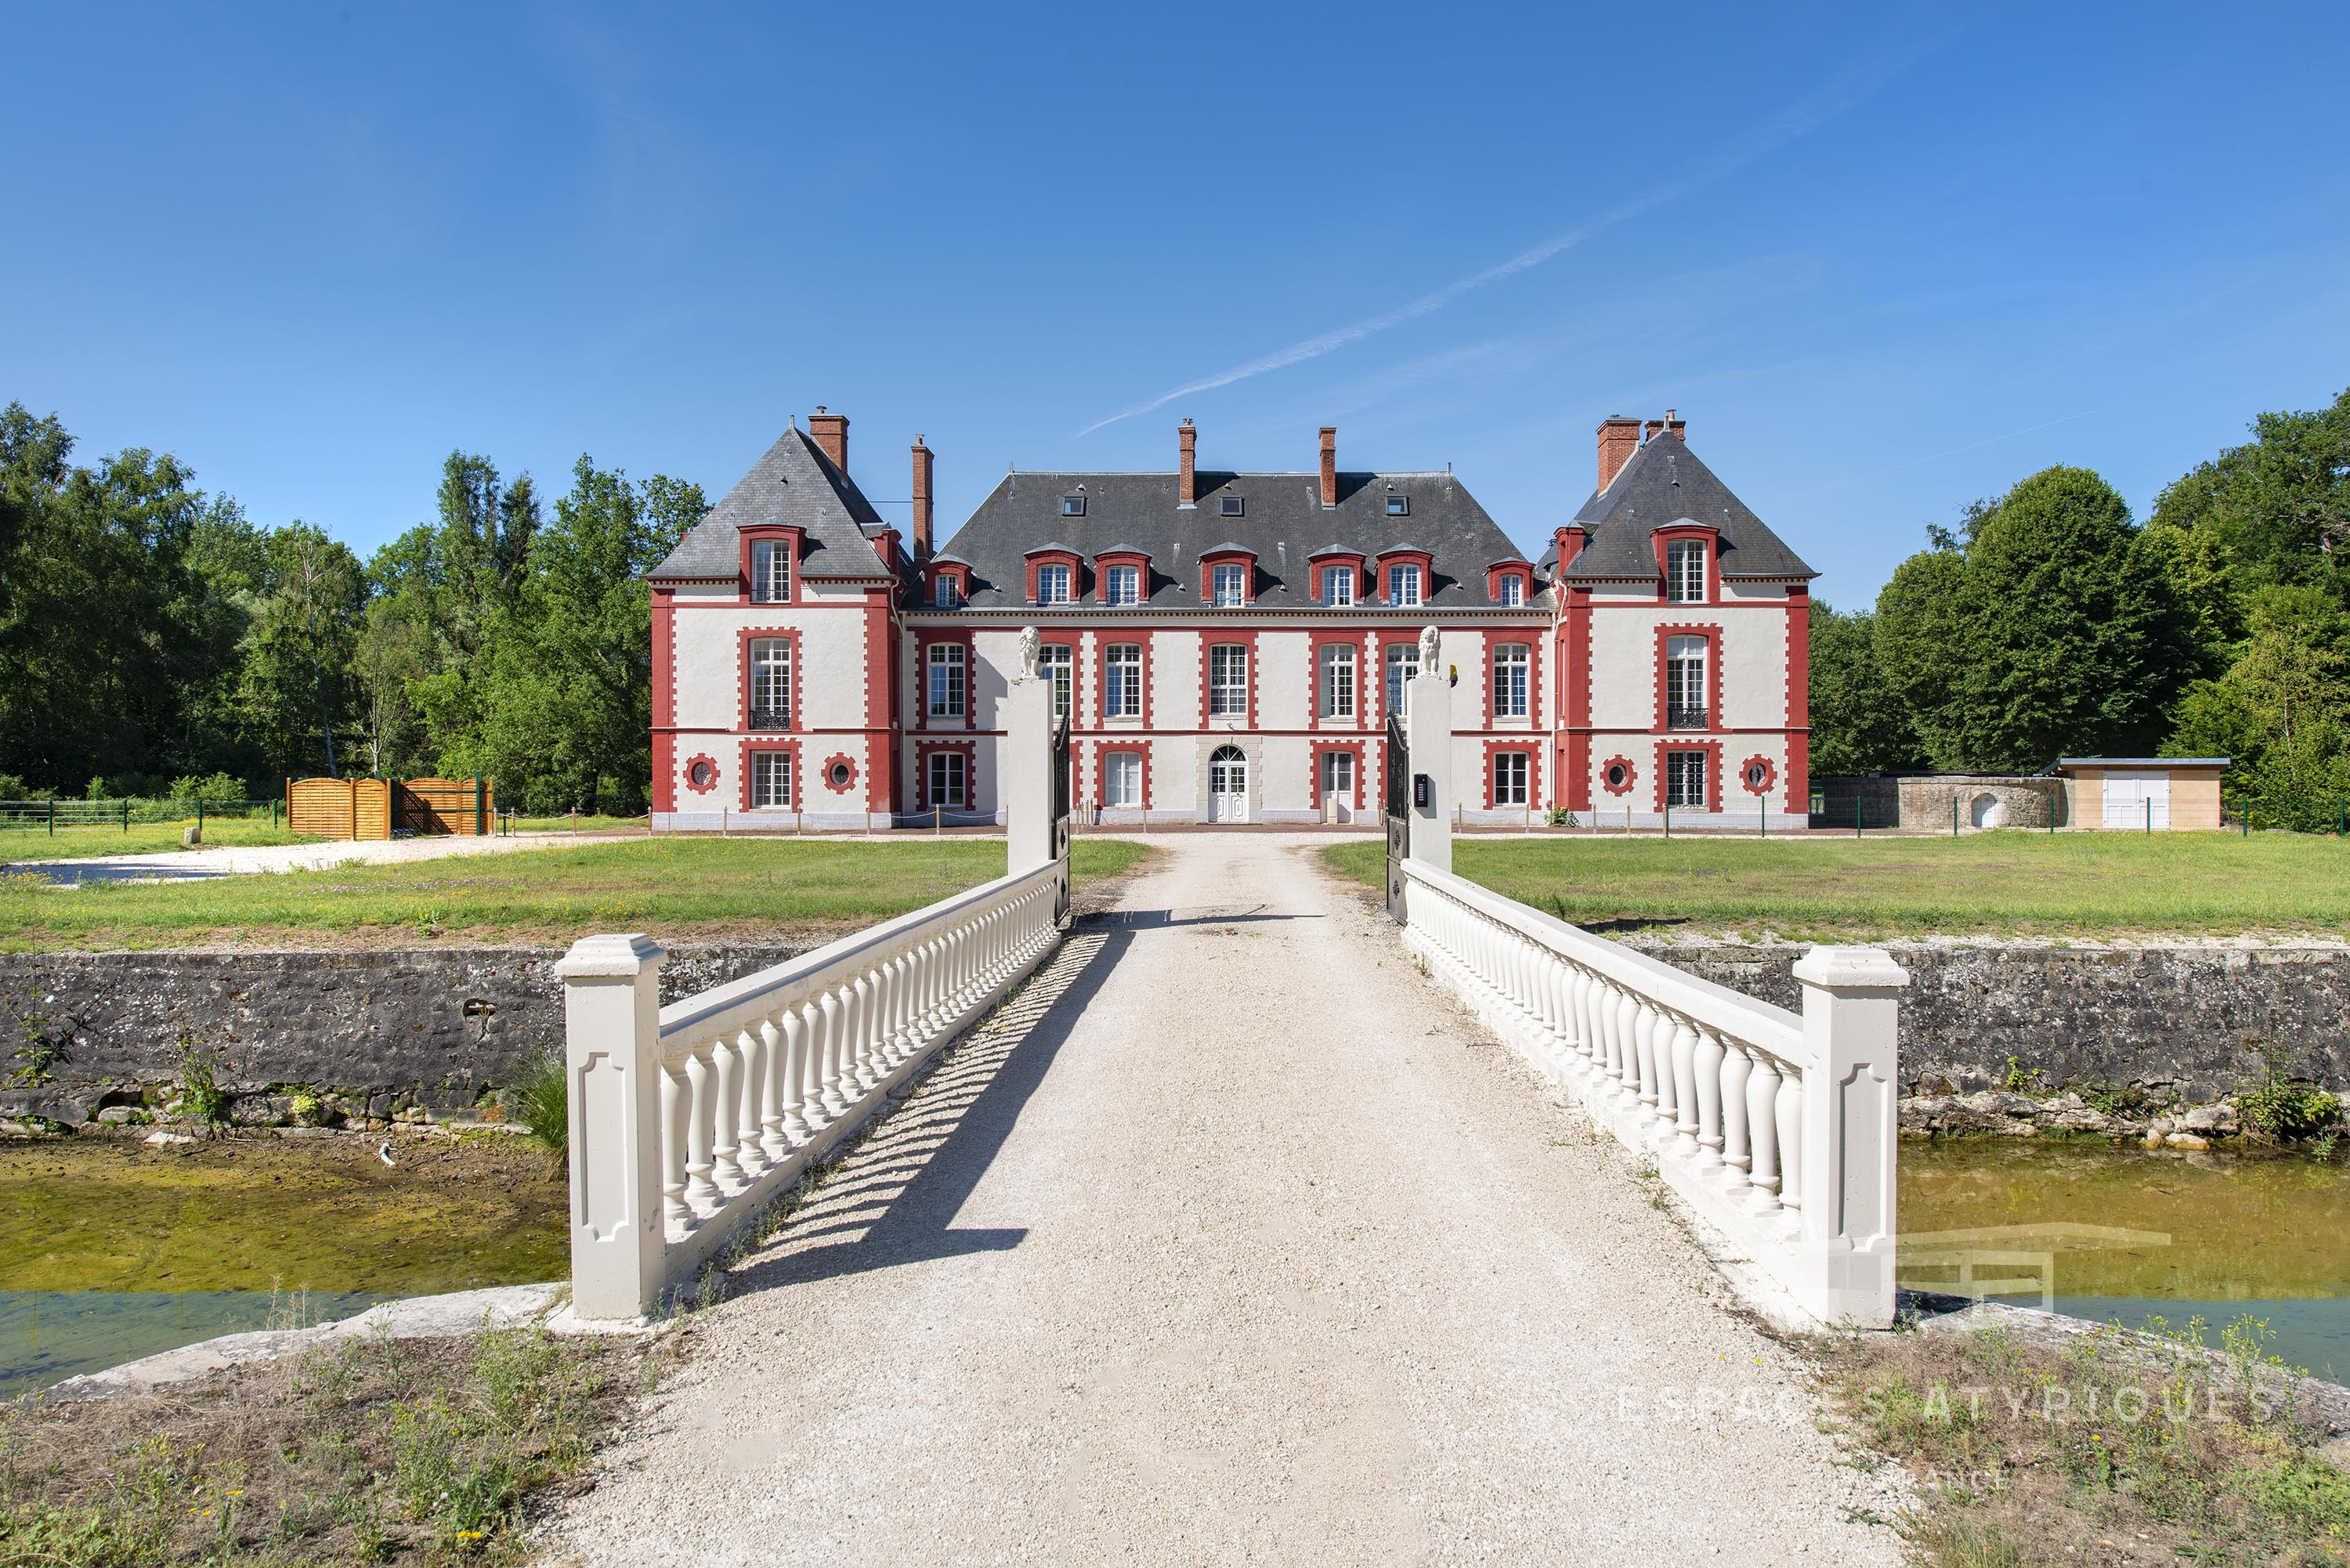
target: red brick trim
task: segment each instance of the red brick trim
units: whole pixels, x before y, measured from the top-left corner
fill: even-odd
[[[1482,751],[1482,786],[1485,809],[1502,809],[1494,797],[1494,755],[1500,752],[1523,752],[1528,756],[1528,806],[1540,810],[1544,797],[1542,787],[1544,752],[1539,734],[1529,734],[1523,737],[1500,737],[1484,740]]]
[[[1788,772],[1785,809],[1790,812],[1808,812],[1808,618],[1810,602],[1807,587],[1797,586],[1787,589],[1787,669],[1786,672]]]
[[[737,604],[752,606],[752,565],[755,543],[778,539],[789,544],[788,588],[786,599],[754,601],[759,607],[796,605],[801,602],[801,565],[804,553],[804,531],[794,525],[764,524],[743,526],[738,536]]]
[[[661,812],[674,810],[674,779],[669,768],[673,755],[673,739],[668,732],[675,723],[675,618],[672,588],[655,585],[650,593],[651,696],[653,742],[653,811]]]
[[[856,759],[844,753],[836,753],[827,758],[823,765],[823,783],[826,788],[837,794],[846,794],[854,787],[861,772]],[[832,775],[837,764],[846,764],[850,771],[845,780],[836,784]]]
[[[1092,800],[1097,809],[1136,809],[1123,806],[1111,807],[1107,801],[1106,757],[1112,753],[1139,753],[1141,758],[1141,810],[1148,811],[1153,805],[1154,766],[1150,739],[1143,737],[1110,736],[1095,742],[1092,747],[1093,781]]]
[[[1386,672],[1388,649],[1397,646],[1416,646],[1419,638],[1416,630],[1375,628],[1370,631],[1376,644],[1372,654],[1378,678],[1372,689],[1377,694],[1378,705],[1375,711],[1367,711],[1366,727],[1382,727],[1391,711],[1387,705]]]
[[[925,627],[915,629],[916,662],[915,730],[969,730],[974,727],[975,658],[972,629],[964,628],[934,629]],[[964,649],[964,711],[961,718],[941,717],[934,719],[930,711],[928,671],[931,648],[943,645],[959,645]]]
[[[1307,805],[1318,814],[1321,806],[1323,758],[1328,753],[1344,752],[1352,753],[1355,759],[1352,808],[1358,815],[1366,810],[1367,768],[1367,741],[1361,740],[1316,739],[1309,739],[1309,789]]]
[[[796,732],[802,729],[803,694],[808,676],[802,656],[800,631],[787,627],[755,627],[739,628],[735,670],[737,688],[737,731],[747,732],[751,730],[750,684],[747,649],[753,640],[785,639],[789,646],[789,731]]]
[[[1629,758],[1619,753],[1607,758],[1600,766],[1599,774],[1603,788],[1609,794],[1619,796],[1628,794],[1637,784],[1638,777],[1637,764]],[[1607,781],[1607,773],[1619,766],[1623,767],[1625,775],[1621,784]]]
[[[1706,576],[1704,606],[1718,606],[1721,602],[1720,582],[1721,553],[1718,530],[1709,525],[1687,523],[1656,528],[1650,536],[1658,574],[1658,601],[1664,604],[1668,582],[1666,574],[1668,544],[1677,541],[1697,541],[1706,544]],[[1669,601],[1687,604],[1692,601]]]
[[[1209,710],[1211,649],[1216,646],[1240,646],[1245,649],[1245,713],[1243,725],[1247,732],[1257,730],[1259,662],[1256,630],[1211,628],[1202,633],[1199,666],[1200,713],[1202,732],[1222,734],[1212,727],[1218,722],[1231,723],[1231,715],[1211,717]]]
[[[1746,793],[1759,797],[1769,794],[1777,778],[1777,769],[1772,759],[1758,753],[1746,758],[1740,765],[1738,777],[1740,788]],[[1761,785],[1758,789],[1749,777],[1759,765],[1762,773]]]
[[[1719,740],[1666,738],[1659,738],[1655,743],[1654,808],[1660,812],[1664,809],[1665,794],[1668,781],[1665,753],[1669,751],[1702,751],[1709,753],[1707,767],[1707,804],[1702,809],[1711,812],[1723,811],[1721,755],[1723,743]]]
[[[1363,687],[1364,651],[1358,635],[1310,630],[1308,634],[1309,649],[1308,728],[1358,729],[1365,727],[1365,696]],[[1321,677],[1323,649],[1327,647],[1348,648],[1355,666],[1355,691],[1354,713],[1345,716],[1324,715],[1320,706],[1322,694]]]
[[[1152,687],[1154,639],[1151,628],[1145,627],[1129,631],[1118,628],[1097,628],[1097,724],[1104,731],[1122,731],[1129,727],[1149,731],[1153,723]],[[1140,686],[1141,711],[1139,715],[1111,716],[1107,711],[1107,681],[1109,649],[1118,646],[1138,646],[1141,652]]]
[[[918,810],[928,811],[933,808],[930,796],[930,756],[940,752],[960,752],[965,758],[964,783],[965,800],[962,805],[952,809],[975,810],[977,798],[976,739],[924,739],[915,742],[915,797]]]
[[[1654,728],[1657,732],[1697,733],[1693,732],[1668,732],[1668,692],[1665,660],[1669,638],[1682,636],[1702,637],[1708,643],[1706,679],[1706,731],[1721,728],[1723,678],[1721,660],[1722,628],[1717,624],[1669,624],[1656,627],[1652,670],[1655,684]]]
[[[1540,724],[1542,717],[1541,690],[1544,645],[1539,633],[1521,633],[1513,628],[1503,629],[1486,628],[1482,633],[1483,640],[1483,669],[1481,729],[1493,729],[1506,719],[1513,725],[1523,723],[1531,731]],[[1497,650],[1503,646],[1522,646],[1527,648],[1527,710],[1523,716],[1502,716],[1495,711],[1494,687]]]
[[[1199,558],[1201,603],[1211,606],[1214,604],[1212,587],[1213,568],[1220,565],[1239,565],[1244,567],[1243,606],[1253,605],[1256,598],[1256,557],[1253,552],[1243,550],[1222,550],[1207,553]]]
[[[1435,590],[1431,555],[1423,551],[1401,551],[1381,554],[1376,557],[1375,573],[1376,603],[1396,608],[1396,601],[1389,597],[1389,567],[1399,565],[1418,565],[1420,569],[1420,606],[1400,607],[1419,607],[1427,606],[1432,599]]]
[[[970,568],[959,563],[933,564],[925,566],[924,579],[927,594],[925,608],[938,609],[937,586],[942,580],[951,578],[955,581],[958,590],[957,609],[966,606],[970,597]]]
[[[688,789],[699,794],[707,794],[715,789],[723,777],[723,774],[715,758],[706,753],[698,753],[684,763],[680,775],[685,783]],[[706,763],[710,771],[708,782],[695,782],[696,770]]]
[[[1513,574],[1522,579],[1522,608],[1532,605],[1534,594],[1533,583],[1534,572],[1532,563],[1520,559],[1509,559],[1491,564],[1487,569],[1487,596],[1497,607],[1501,604],[1503,578]]]
[[[1147,552],[1115,550],[1097,555],[1093,561],[1095,582],[1094,602],[1104,607],[1116,608],[1135,607],[1149,601],[1152,588],[1150,557]],[[1111,606],[1107,597],[1107,587],[1110,568],[1119,566],[1138,567],[1138,601],[1135,607]]]
[[[769,741],[746,737],[740,742],[739,759],[740,785],[736,793],[738,808],[743,811],[789,809],[797,809],[803,798],[804,784],[801,763],[801,742],[795,739],[783,742]],[[785,807],[754,807],[751,799],[753,778],[752,754],[762,752],[783,752],[791,756],[789,798]]]
[[[1309,575],[1309,601],[1314,604],[1328,607],[1332,604],[1323,595],[1323,575],[1330,568],[1350,569],[1353,576],[1354,598],[1348,606],[1333,607],[1350,607],[1365,603],[1364,565],[1367,557],[1360,553],[1332,549],[1307,557]]]

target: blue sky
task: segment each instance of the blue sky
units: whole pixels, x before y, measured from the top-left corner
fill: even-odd
[[[1868,600],[1930,522],[2052,462],[2095,466],[2137,508],[2265,409],[2320,406],[2350,384],[2350,174],[2339,76],[2350,16],[2342,6],[1656,7],[761,7],[704,16],[603,7],[324,5],[12,6],[0,120],[12,157],[0,396],[62,415],[88,458],[133,443],[174,451],[265,524],[307,517],[366,552],[429,514],[441,458],[458,446],[560,487],[575,457],[726,487],[786,422],[821,402],[851,415],[851,468],[876,500],[902,500],[916,432],[938,452],[941,524],[951,527],[1014,460],[1024,468],[1169,468],[1185,415],[1211,467],[1310,468],[1319,423],[1336,423],[1344,467],[1455,468],[1513,537],[1533,547],[1589,493],[1598,419],[1679,409],[1694,449],[1816,566],[1832,602]]]

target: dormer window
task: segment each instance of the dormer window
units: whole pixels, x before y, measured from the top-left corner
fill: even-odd
[[[1667,545],[1666,597],[1669,602],[1703,602],[1706,597],[1707,560],[1705,544],[1700,540],[1671,541]]]
[[[1066,564],[1045,564],[1036,567],[1037,602],[1042,605],[1066,605],[1072,601],[1071,585],[1072,570]]]
[[[1521,607],[1524,602],[1524,578],[1517,573],[1508,573],[1500,577],[1500,603],[1506,607]]]
[[[1390,493],[1385,495],[1385,505],[1386,514],[1391,516],[1404,516],[1409,514],[1409,496],[1403,493]]]
[[[1326,566],[1322,569],[1322,600],[1326,605],[1339,607],[1350,606],[1355,602],[1356,571],[1353,566]]]
[[[1234,494],[1227,494],[1219,497],[1219,515],[1226,517],[1239,517],[1244,515],[1244,497]]]
[[[940,575],[934,582],[933,601],[938,607],[947,609],[958,608],[962,601],[961,580],[956,575]]]
[[[1061,514],[1066,517],[1083,517],[1086,514],[1087,498],[1083,493],[1065,494],[1061,500]]]
[[[1106,569],[1103,581],[1103,602],[1116,606],[1131,606],[1139,603],[1140,597],[1140,569],[1134,566],[1114,566]]]
[[[785,539],[755,540],[752,553],[751,596],[754,602],[788,602],[790,595],[791,562],[789,544]]]
[[[1211,568],[1211,604],[1217,607],[1237,607],[1246,604],[1246,581],[1248,567],[1240,564],[1218,564]]]
[[[1417,607],[1422,603],[1422,570],[1417,564],[1396,564],[1388,568],[1388,601],[1392,607]]]

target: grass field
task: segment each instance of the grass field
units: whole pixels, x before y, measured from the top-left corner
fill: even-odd
[[[1771,843],[1737,839],[1454,840],[1454,867],[1462,876],[1576,924],[1686,926],[1695,930],[1825,940],[1960,933],[2096,937],[2112,934],[2350,933],[2350,846],[2335,839],[2294,835],[2054,836],[1997,832],[1958,838],[1813,839]],[[1376,887],[1383,883],[1383,844],[1353,842],[1323,852],[1335,869]]]
[[[52,834],[38,826],[0,831],[0,863],[152,853],[183,848],[182,833],[193,821],[141,822],[134,819],[126,830],[119,825],[60,826]],[[207,846],[278,846],[309,842],[276,827],[266,813],[256,818],[208,818],[203,830]]]
[[[498,855],[159,884],[91,884],[62,891],[23,873],[0,878],[0,950],[206,945],[301,946],[390,940],[562,945],[588,931],[645,930],[658,937],[774,938],[779,931],[865,925],[919,907],[1003,873],[1003,844],[982,839],[832,843],[778,840],[634,838]],[[1079,839],[1074,851],[1076,880],[1123,874],[1149,852],[1144,846],[1104,839]]]

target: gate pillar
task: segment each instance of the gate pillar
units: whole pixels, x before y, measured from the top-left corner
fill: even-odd
[[[1441,657],[1441,636],[1432,626],[1422,631],[1420,671],[1411,680],[1407,730],[1412,777],[1406,782],[1410,805],[1409,857],[1444,871],[1451,872],[1453,791],[1452,677]]]

